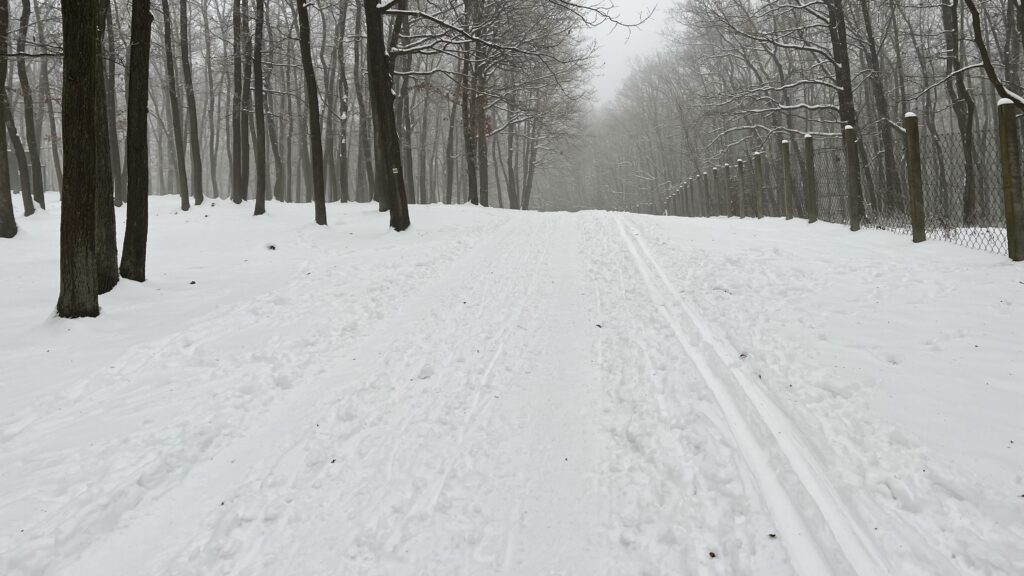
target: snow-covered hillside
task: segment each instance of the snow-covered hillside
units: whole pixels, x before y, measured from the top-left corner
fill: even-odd
[[[774,220],[683,219],[606,213],[544,214],[464,207],[414,207],[414,228],[400,235],[369,205],[330,205],[330,228],[313,226],[311,206],[271,204],[266,218],[220,200],[177,214],[175,198],[153,198],[148,283],[123,282],[102,300],[100,319],[56,320],[58,208],[19,221],[19,236],[0,245],[0,575],[516,575],[737,574],[868,575],[1023,574],[1024,566],[1024,267],[1003,257],[869,230],[853,234],[836,225]]]

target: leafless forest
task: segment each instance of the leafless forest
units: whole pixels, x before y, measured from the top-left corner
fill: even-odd
[[[7,154],[0,158],[0,216],[0,237],[14,237],[18,220],[46,207],[45,191],[60,191],[62,203],[62,316],[96,315],[97,295],[110,290],[121,277],[144,281],[148,195],[178,195],[183,209],[217,199],[252,203],[254,217],[271,210],[267,201],[310,203],[315,222],[327,225],[327,202],[375,202],[397,232],[411,225],[409,204],[444,202],[516,209],[666,209],[665,201],[689,179],[758,152],[777,159],[783,141],[790,141],[796,170],[805,174],[802,137],[813,136],[823,149],[839,148],[844,125],[859,132],[860,164],[852,172],[866,193],[845,219],[863,215],[877,223],[906,207],[904,115],[920,115],[930,190],[940,198],[932,215],[946,229],[995,226],[1003,218],[994,176],[996,100],[1003,97],[1024,110],[1021,81],[1024,16],[1017,1],[952,0],[936,4],[890,0],[767,1],[675,0],[658,8],[669,15],[662,51],[638,60],[615,101],[597,109],[592,104],[589,80],[595,64],[595,45],[586,30],[601,25],[640,27],[647,16],[620,0],[13,0],[0,4],[0,65],[7,89],[0,94]],[[115,237],[115,210],[127,203],[125,238]],[[782,170],[777,160],[769,170],[777,183]],[[825,182],[826,193],[841,184]]]

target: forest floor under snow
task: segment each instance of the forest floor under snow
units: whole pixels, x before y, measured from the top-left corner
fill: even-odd
[[[269,215],[253,220],[250,207],[215,201],[179,214],[173,197],[152,199],[149,282],[121,284],[101,301],[100,319],[56,320],[59,207],[19,221],[20,234],[0,246],[0,571],[4,575],[596,575],[659,574],[870,575],[1023,574],[1024,559],[1024,264],[938,242],[912,245],[907,237],[797,221],[670,218],[607,213],[544,214],[469,207],[413,206],[414,228],[402,234],[387,231],[386,218],[367,205],[331,205],[329,227],[314,226],[312,206],[269,205]]]

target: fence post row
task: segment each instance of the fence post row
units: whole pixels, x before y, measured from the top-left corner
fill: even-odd
[[[907,161],[907,174],[910,202],[909,207],[912,229],[912,238],[915,243],[923,242],[926,238],[925,225],[925,216],[923,192],[919,129],[917,116],[913,113],[905,113],[904,124],[906,137]]]
[[[1021,189],[1020,158],[1020,147],[1016,122],[1016,107],[1010,99],[1001,99],[998,104],[999,136],[999,146],[1005,211],[1008,253],[1012,261],[1024,261],[1024,197]]]

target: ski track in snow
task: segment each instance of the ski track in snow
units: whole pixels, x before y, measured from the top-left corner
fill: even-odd
[[[534,214],[424,207],[427,233],[379,236],[359,228],[353,241],[301,227],[288,273],[250,300],[220,301],[190,323],[174,324],[122,350],[109,349],[111,339],[94,367],[69,369],[37,397],[19,381],[17,406],[0,414],[0,575],[481,575],[760,574],[835,575],[1014,574],[1024,570],[1024,517],[1006,508],[992,486],[919,447],[908,434],[896,434],[865,407],[871,387],[858,381],[822,383],[813,363],[834,351],[783,341],[770,309],[760,318],[721,295],[740,290],[738,277],[782,287],[791,274],[763,258],[739,262],[728,251],[710,254],[673,240],[684,220],[600,213]],[[356,207],[333,208],[332,221],[370,217]],[[885,250],[868,245],[856,254],[866,262],[885,256]],[[33,357],[19,348],[11,361]]]

